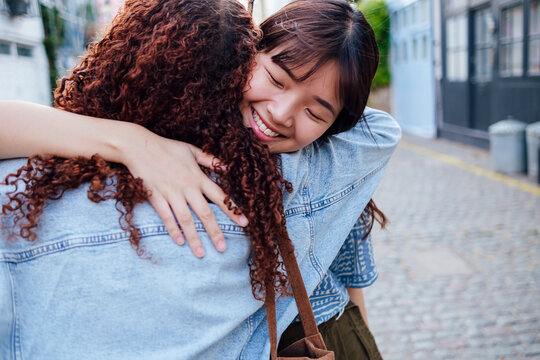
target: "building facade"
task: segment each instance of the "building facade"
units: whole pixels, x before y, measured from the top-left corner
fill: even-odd
[[[393,114],[405,131],[419,136],[431,138],[436,136],[437,132],[436,119],[436,87],[434,65],[433,32],[434,28],[432,0],[392,0],[388,4],[391,21],[390,39],[391,47],[390,63],[392,75],[392,83],[391,104]]]
[[[443,75],[441,80],[442,98],[442,112],[439,124],[439,134],[444,137],[474,144],[484,147],[489,145],[487,129],[490,125],[500,120],[511,117],[530,123],[540,120],[540,0],[444,0],[441,7],[442,25],[442,49]]]
[[[27,1],[0,0],[0,100],[23,100],[46,105],[50,105],[52,97],[49,82],[49,71],[47,59],[43,45],[44,33],[37,0]]]

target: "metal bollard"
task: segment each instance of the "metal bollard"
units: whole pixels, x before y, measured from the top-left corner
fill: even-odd
[[[540,169],[540,135],[539,137],[538,156],[537,158],[538,162],[538,166],[537,164],[538,168],[536,169]],[[540,171],[538,171],[537,174],[537,183],[540,184]]]
[[[526,128],[527,159],[527,165],[528,175],[533,179],[537,179],[539,170],[538,163],[538,148],[540,145],[540,122],[535,122],[537,123],[528,124]]]
[[[525,131],[527,123],[509,117],[488,127],[490,142],[490,147],[494,171],[510,174],[515,174],[525,172],[526,168],[526,156]]]

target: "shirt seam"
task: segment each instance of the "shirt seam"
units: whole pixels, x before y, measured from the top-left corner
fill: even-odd
[[[23,360],[22,353],[20,342],[20,332],[18,314],[16,304],[17,306],[17,296],[15,282],[12,270],[13,265],[7,264],[8,275],[10,280],[11,294],[12,310],[12,324],[11,328],[12,334],[11,345],[12,353],[10,357],[14,360],[18,358]]]
[[[325,273],[319,261],[314,252],[314,245],[315,237],[314,230],[313,219],[311,211],[305,215],[306,219],[309,225],[310,243],[309,245],[308,256],[312,265],[312,267],[317,273],[319,277],[320,282],[323,278]],[[306,186],[303,192],[303,196],[307,204],[310,204],[310,197],[309,190]]]
[[[309,213],[321,210],[343,199],[347,195],[354,190],[364,183],[368,178],[382,169],[387,164],[388,160],[385,160],[380,163],[371,171],[362,178],[360,179],[334,194],[327,197],[312,204],[304,204],[290,208],[285,211],[285,216],[291,216],[301,214]]]
[[[252,315],[248,317],[247,322],[248,327],[249,331],[249,337],[246,339],[251,339],[251,338],[253,335],[254,328],[253,323],[253,315]],[[245,342],[242,348],[238,357],[239,360],[241,360],[245,359],[245,354],[249,341],[245,341]]]
[[[0,261],[5,262],[12,262],[17,263],[30,260],[53,253],[64,251],[75,248],[84,247],[106,245],[128,240],[130,236],[130,232],[121,231],[119,232],[99,234],[88,236],[70,236],[64,239],[51,241],[44,244],[34,245],[33,247],[19,251],[3,251],[0,255]],[[141,236],[162,235],[169,235],[164,225],[158,225],[156,226],[146,226],[138,227]],[[225,224],[219,224],[221,230],[226,233],[239,234],[243,234],[243,230],[240,226]],[[195,223],[196,230],[204,231],[203,224]]]

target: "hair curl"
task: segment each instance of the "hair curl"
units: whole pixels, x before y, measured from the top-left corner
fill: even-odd
[[[162,136],[191,143],[219,157],[226,167],[217,167],[218,182],[227,195],[226,203],[232,209],[231,196],[249,221],[246,232],[251,241],[252,255],[250,273],[253,295],[259,299],[264,299],[266,284],[273,284],[278,293],[286,293],[287,278],[279,257],[278,240],[287,237],[283,207],[283,189],[291,190],[291,185],[283,179],[277,158],[244,127],[238,107],[246,81],[252,67],[260,32],[255,27],[250,16],[240,4],[233,0],[127,0],[103,39],[94,45],[70,75],[62,79],[54,95],[57,108],[80,114],[137,123]],[[88,198],[95,202],[114,199],[121,214],[120,225],[130,233],[130,242],[140,256],[145,255],[140,243],[140,235],[133,221],[134,206],[150,196],[141,179],[135,179],[123,165],[107,162],[97,154],[89,159],[80,157],[67,159],[54,156],[31,156],[26,165],[5,179],[6,184],[17,186],[22,181],[26,189],[9,193],[9,202],[2,206],[2,214],[13,213],[20,229],[16,235],[29,241],[36,241],[35,230],[46,201],[60,199],[65,191],[89,183]]]

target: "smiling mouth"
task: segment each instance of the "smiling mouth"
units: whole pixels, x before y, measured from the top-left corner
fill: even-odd
[[[256,124],[261,132],[263,133],[267,136],[275,138],[280,136],[280,134],[273,131],[268,128],[261,119],[256,111],[253,108],[252,112],[253,116],[253,119]]]

